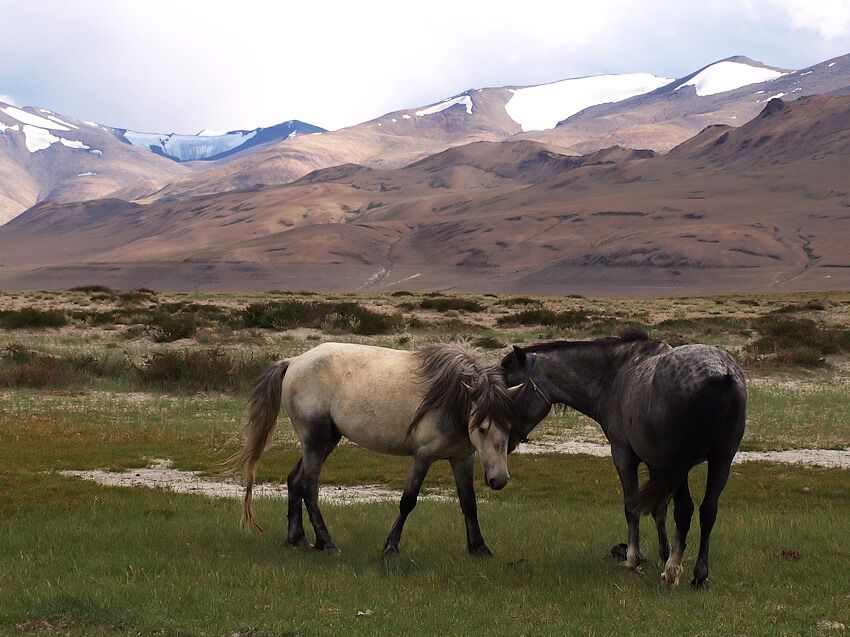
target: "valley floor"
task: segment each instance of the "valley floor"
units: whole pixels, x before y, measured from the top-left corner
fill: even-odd
[[[736,464],[723,497],[713,539],[711,589],[662,588],[653,521],[642,523],[646,563],[641,574],[627,572],[607,556],[611,545],[626,539],[619,484],[610,458],[553,452],[566,442],[598,448],[604,441],[596,424],[573,412],[555,412],[531,435],[540,452],[511,455],[512,482],[503,492],[478,491],[482,530],[496,557],[485,561],[468,557],[449,467],[436,464],[425,484],[432,497],[421,500],[406,526],[399,559],[386,561],[379,550],[398,509],[384,494],[400,491],[410,462],[341,444],[321,474],[327,494],[359,492],[364,484],[381,492],[368,502],[326,499],[322,509],[342,556],[283,549],[285,506],[279,498],[258,498],[257,514],[267,533],[247,533],[238,528],[239,502],[159,489],[107,487],[78,477],[81,471],[106,470],[117,476],[144,478],[150,464],[215,483],[218,463],[234,449],[233,434],[244,419],[246,390],[255,374],[271,359],[295,355],[328,339],[410,348],[433,339],[467,337],[498,359],[512,343],[605,336],[638,325],[672,343],[699,341],[725,346],[743,362],[749,379],[749,420],[742,449],[748,454],[813,449],[830,456],[850,446],[850,293],[833,293],[629,300],[472,295],[159,294],[147,289],[123,292],[92,286],[77,291],[0,293],[0,634],[249,636],[430,634],[553,635],[836,635],[850,627],[846,565],[849,561],[848,469],[760,461]],[[299,453],[285,415],[259,467],[261,487],[281,485]],[[700,528],[694,519],[684,575],[692,568]],[[293,321],[290,314],[307,306],[328,312]],[[705,477],[701,467],[690,478],[697,500]]]

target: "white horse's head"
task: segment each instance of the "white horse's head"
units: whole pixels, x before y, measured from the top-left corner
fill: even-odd
[[[470,429],[469,434],[470,441],[478,453],[484,472],[484,481],[491,489],[499,490],[505,487],[510,479],[507,463],[509,432],[490,418],[484,418],[476,423],[478,419],[473,416],[473,425]]]
[[[485,484],[496,491],[505,487],[510,479],[507,463],[511,429],[515,419],[513,399],[520,387],[506,388],[500,377],[498,382],[488,378],[477,391],[466,385],[472,399],[472,405],[469,427],[469,438],[478,453],[484,472]]]

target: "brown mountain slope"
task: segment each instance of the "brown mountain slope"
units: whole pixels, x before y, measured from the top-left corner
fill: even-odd
[[[530,142],[478,143],[440,153],[404,168],[387,170],[349,166],[320,171],[292,184],[143,206],[114,202],[68,206],[44,203],[0,230],[0,285],[45,287],[97,281],[115,285],[150,285],[161,288],[430,289],[438,288],[539,293],[647,294],[847,287],[850,282],[850,199],[846,185],[850,179],[850,97],[835,96],[771,103],[760,116],[738,129],[711,127],[663,157],[614,149],[577,159]]]

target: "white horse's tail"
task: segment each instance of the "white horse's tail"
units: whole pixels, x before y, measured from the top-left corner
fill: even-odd
[[[255,527],[262,532],[263,530],[256,521],[253,511],[253,490],[256,466],[274,431],[281,404],[282,382],[290,361],[282,360],[272,364],[259,376],[254,385],[248,403],[248,419],[243,428],[246,438],[243,448],[226,461],[226,466],[233,472],[241,471],[245,481],[244,507],[241,522],[242,526],[248,528]]]

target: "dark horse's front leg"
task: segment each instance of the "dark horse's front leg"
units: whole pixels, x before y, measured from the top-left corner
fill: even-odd
[[[473,555],[482,556],[492,556],[492,552],[486,545],[480,530],[477,514],[477,506],[474,488],[474,455],[470,456],[463,460],[450,460],[454,476],[460,505],[465,519],[468,551]]]
[[[632,511],[624,504],[624,509],[628,530],[628,540],[626,545],[619,544],[612,547],[611,552],[612,557],[620,561],[623,566],[630,569],[637,569],[645,559],[640,550],[640,531],[639,526],[640,516]],[[639,490],[638,476],[639,459],[629,447],[612,445],[612,454],[616,469],[620,478],[624,494],[624,503],[628,502]]]
[[[418,495],[425,477],[432,463],[431,457],[415,456],[400,503],[400,512],[386,540],[384,551],[385,556],[397,556],[399,552],[399,544],[404,524],[408,516],[416,506]]]

